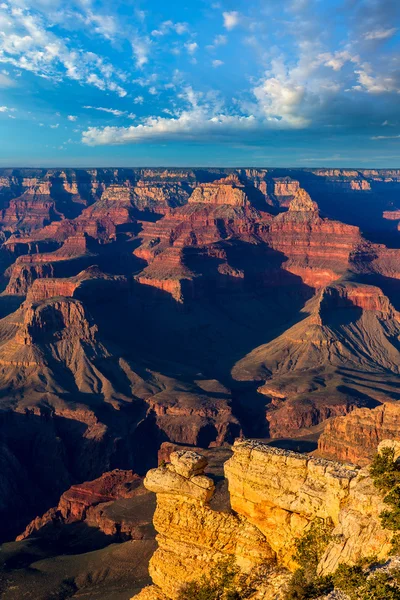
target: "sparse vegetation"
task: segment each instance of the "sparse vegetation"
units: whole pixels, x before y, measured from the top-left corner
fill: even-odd
[[[228,558],[217,563],[211,570],[209,575],[205,575],[196,581],[193,581],[183,586],[180,593],[179,600],[245,600],[251,597],[255,593],[260,582],[260,573],[253,573],[249,575],[243,574],[235,564],[233,558]]]
[[[381,452],[376,454],[372,462],[370,469],[370,473],[375,485],[381,492],[385,493],[384,501],[390,508],[383,511],[380,515],[382,526],[387,529],[397,533],[393,536],[392,545],[392,552],[397,553],[400,549],[400,465],[395,459],[394,450],[390,448],[384,448]]]
[[[335,588],[339,589],[348,595],[351,600],[400,600],[400,570],[394,570],[390,572],[380,571],[374,573],[370,571],[371,563],[364,561],[352,566],[341,564],[332,577]]]
[[[315,519],[301,538],[299,538],[296,544],[296,551],[293,557],[300,567],[294,574],[290,582],[287,594],[287,600],[303,600],[315,598],[332,589],[332,583],[330,577],[319,577],[317,574],[317,566],[326,548],[332,539],[333,523]]]

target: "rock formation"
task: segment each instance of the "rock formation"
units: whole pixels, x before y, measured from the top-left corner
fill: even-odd
[[[98,529],[109,536],[113,536],[117,539],[150,539],[154,537],[151,521],[154,510],[153,496],[142,487],[142,479],[130,471],[116,470],[105,473],[95,480],[81,484],[74,485],[62,494],[57,507],[49,509],[42,517],[38,517],[31,522],[22,534],[17,537],[17,541],[23,540],[31,536],[49,537],[50,531],[54,536],[54,530],[61,533],[63,526],[79,522]]]
[[[318,441],[318,455],[339,460],[347,461],[364,466],[369,463],[380,442],[386,439],[398,439],[400,428],[400,408],[397,402],[388,402],[371,410],[363,408],[356,409],[344,417],[339,417],[329,420],[323,432]]]
[[[157,531],[158,548],[150,563],[150,573],[154,583],[168,598],[178,599],[181,586],[186,582],[200,578],[211,566],[225,557],[233,556],[243,568],[248,570],[271,559],[273,554],[262,533],[254,526],[229,511],[223,512],[215,510],[209,505],[214,493],[214,484],[212,479],[203,475],[206,462],[199,454],[182,450],[171,454],[171,464],[149,471],[145,479],[145,487],[157,494],[157,506],[154,518],[154,525]],[[141,599],[151,592],[147,591],[139,595]],[[157,597],[151,594],[150,598]]]
[[[258,348],[236,364],[232,375],[239,380],[257,380],[265,383],[258,388],[271,402],[266,409],[266,417],[269,423],[270,435],[274,437],[291,437],[295,431],[315,425],[329,417],[343,415],[359,405],[372,407],[388,398],[396,398],[396,382],[399,371],[400,357],[396,341],[400,332],[400,326],[397,313],[379,288],[345,282],[326,287],[304,307],[304,317],[282,334],[267,344]],[[384,385],[384,389],[372,383],[378,380]]]
[[[203,475],[205,460],[201,455],[183,450],[171,454],[169,464],[150,471],[145,478],[145,486],[157,494],[157,507],[154,517],[158,547],[150,562],[150,573],[154,586],[145,589],[137,596],[138,600],[178,599],[181,586],[210,572],[213,564],[224,557],[231,556],[245,573],[255,568],[268,565],[268,571],[259,583],[254,598],[282,598],[291,571],[297,568],[293,560],[294,544],[314,521],[332,523],[332,537],[319,564],[319,572],[325,574],[334,571],[341,561],[351,564],[372,554],[385,559],[390,549],[391,533],[381,527],[379,516],[384,504],[366,470],[352,466],[273,448],[251,440],[234,443],[233,455],[225,464],[225,475],[228,481],[229,496],[225,499],[225,510],[214,508],[212,502],[214,486],[212,479]]]

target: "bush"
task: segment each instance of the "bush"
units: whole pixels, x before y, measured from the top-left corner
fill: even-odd
[[[396,570],[389,572],[380,571],[374,574],[369,572],[368,568],[363,567],[362,562],[352,566],[341,564],[333,576],[333,581],[335,589],[339,589],[348,595],[351,600],[400,600],[400,571]]]
[[[317,598],[324,594],[329,593],[333,587],[331,577],[319,577],[315,576],[311,578],[307,575],[303,569],[298,569],[293,575],[290,581],[286,594],[286,600],[303,600]]]
[[[394,532],[400,531],[400,466],[394,459],[394,450],[389,448],[385,448],[380,452],[374,458],[370,468],[370,473],[376,487],[383,492],[387,492],[384,498],[384,502],[392,508],[384,511],[380,515],[382,526]],[[392,544],[392,552],[397,553],[400,549],[400,535],[398,534],[393,537]]]
[[[328,591],[333,588],[329,577],[317,577],[317,568],[318,564],[321,559],[326,548],[332,539],[333,524],[331,521],[315,520],[311,524],[303,536],[296,541],[294,559],[300,567],[292,576],[286,595],[287,600],[303,600],[315,598]]]
[[[394,459],[394,450],[390,448],[384,448],[381,452],[375,455],[370,467],[370,473],[376,487],[382,491],[386,492],[392,489],[396,484],[400,483],[400,471],[398,463]]]
[[[183,586],[180,591],[179,600],[244,600],[252,595],[257,590],[248,582],[248,578],[240,573],[239,569],[234,563],[233,557],[219,562],[211,569],[209,576],[203,576],[197,581],[193,581]]]
[[[332,539],[333,523],[330,521],[314,520],[301,538],[298,539],[295,545],[296,551],[293,558],[305,572],[310,572],[315,575],[318,564],[322,557],[325,550]]]

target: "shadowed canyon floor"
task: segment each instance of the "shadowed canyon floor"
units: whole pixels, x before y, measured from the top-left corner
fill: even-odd
[[[140,477],[157,465],[160,447],[168,458],[167,444],[225,452],[238,436],[264,439],[274,445],[365,465],[379,442],[397,433],[400,359],[400,170],[257,169],[0,169],[0,262],[2,291],[0,300],[0,531],[5,565],[0,585],[5,598],[75,598],[128,599],[148,581],[147,563],[156,546]],[[112,481],[116,472],[125,481],[113,493],[94,482]],[[124,561],[137,560],[136,571],[122,577]]]

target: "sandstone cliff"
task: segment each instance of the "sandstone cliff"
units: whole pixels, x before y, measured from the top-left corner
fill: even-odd
[[[213,506],[214,481],[203,474],[206,461],[201,455],[183,450],[170,454],[171,464],[148,472],[144,485],[157,494],[157,507],[153,522],[157,531],[158,548],[150,562],[150,572],[154,585],[144,590],[136,597],[141,600],[178,599],[180,587],[186,582],[197,579],[209,572],[214,562],[230,555],[245,573],[263,565],[269,566],[259,584],[254,598],[277,599],[284,597],[286,583],[296,565],[293,560],[294,544],[314,521],[331,523],[333,528],[332,537],[319,564],[319,573],[333,572],[340,562],[354,563],[361,558],[374,554],[385,559],[390,549],[391,533],[381,528],[379,514],[384,505],[366,470],[361,470],[357,467],[276,449],[254,441],[248,440],[234,443],[233,455],[225,464],[225,475],[228,481],[229,497],[225,497],[225,510]]]
[[[348,415],[329,420],[323,432],[318,441],[318,455],[328,458],[346,461],[365,466],[371,459],[379,443],[386,439],[397,439],[400,429],[400,407],[397,402],[388,402],[371,410],[363,408],[356,409]]]

